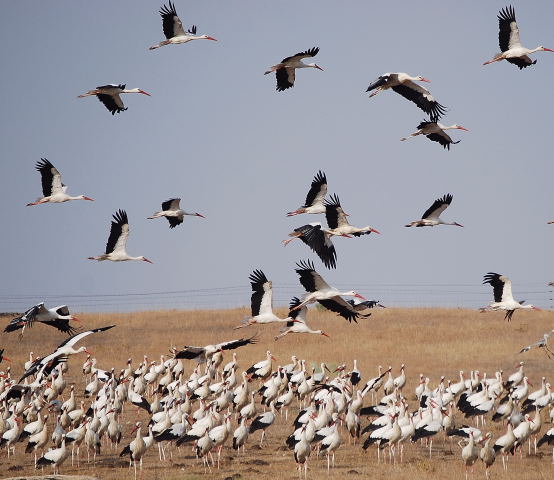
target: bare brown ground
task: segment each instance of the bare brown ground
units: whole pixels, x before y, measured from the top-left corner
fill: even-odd
[[[117,327],[107,332],[89,337],[80,344],[88,347],[98,359],[98,366],[108,370],[113,366],[118,372],[131,356],[136,367],[145,353],[152,359],[158,359],[160,354],[167,354],[170,346],[202,345],[224,341],[260,332],[259,344],[238,349],[239,364],[243,369],[264,358],[269,348],[283,365],[289,363],[293,353],[314,365],[325,360],[330,366],[346,362],[351,369],[353,359],[357,359],[363,382],[376,374],[378,365],[393,365],[395,376],[401,363],[406,363],[408,380],[404,393],[413,409],[416,405],[413,392],[420,372],[430,377],[434,386],[442,374],[456,382],[459,370],[477,369],[491,376],[501,367],[509,375],[519,360],[524,359],[526,372],[536,387],[542,376],[553,379],[554,362],[537,350],[518,356],[519,349],[541,337],[544,332],[554,328],[552,312],[517,312],[512,323],[504,322],[502,313],[481,314],[475,311],[451,309],[391,309],[374,311],[371,317],[351,325],[330,313],[311,310],[308,318],[312,328],[323,328],[332,338],[310,335],[290,335],[276,342],[272,339],[278,331],[278,326],[251,327],[236,331],[232,329],[247,313],[246,309],[223,311],[161,311],[124,314],[80,314],[86,329],[115,323]],[[311,459],[307,478],[367,478],[408,480],[465,478],[459,449],[455,443],[451,444],[440,434],[435,440],[431,460],[423,445],[406,445],[403,465],[377,465],[375,447],[363,453],[360,446],[349,446],[347,435],[343,433],[344,444],[336,453],[336,468],[327,476],[325,459]],[[291,430],[282,418],[268,432],[268,443],[261,449],[256,448],[260,435],[258,431],[250,437],[246,454],[238,456],[229,448],[225,448],[222,469],[208,476],[221,479],[240,474],[241,478],[297,478],[292,452],[282,449],[284,439]],[[26,332],[22,342],[13,335],[2,334],[1,345],[14,361],[12,372],[18,376],[30,350],[38,354],[47,354],[65,337],[41,324]],[[188,447],[174,452],[174,462],[160,462],[155,447],[145,456],[143,478],[163,480],[205,478],[204,470]],[[133,471],[127,468],[127,459],[119,458],[119,450],[130,441],[129,432],[135,419],[135,409],[127,408],[124,413],[125,436],[117,453],[106,446],[95,467],[82,462],[79,470],[68,462],[62,467],[62,473],[94,474],[103,479],[133,478]],[[545,446],[535,455],[511,458],[508,474],[503,473],[500,458],[492,467],[492,478],[527,480],[554,478],[551,449]],[[0,477],[35,473],[32,456],[23,454],[24,444],[18,444],[15,457],[7,460],[5,449],[0,452]],[[81,355],[70,358],[70,381],[76,382],[79,392],[83,392],[84,380],[80,370],[84,359]],[[496,437],[502,434],[503,426],[487,422]],[[484,478],[483,465],[477,464],[472,478]],[[459,411],[455,416],[458,425],[465,421]],[[186,368],[189,373],[194,363],[185,361]],[[541,430],[541,435],[552,426],[548,424]],[[368,396],[364,405],[371,404]],[[225,362],[231,357],[227,352]]]

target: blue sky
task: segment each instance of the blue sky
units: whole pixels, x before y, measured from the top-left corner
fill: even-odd
[[[3,227],[0,311],[17,311],[46,298],[48,303],[67,303],[79,310],[122,310],[166,307],[219,308],[249,304],[248,274],[260,267],[274,283],[278,304],[303,291],[293,270],[296,261],[311,257],[329,282],[392,305],[438,305],[476,307],[490,301],[490,287],[480,285],[485,272],[496,271],[512,277],[515,296],[548,308],[551,302],[546,282],[554,280],[551,255],[554,227],[545,223],[553,218],[551,154],[554,54],[539,51],[536,65],[523,71],[505,62],[481,66],[498,51],[496,15],[505,2],[427,1],[424,11],[419,3],[308,1],[175,1],[182,22],[216,38],[220,42],[201,41],[149,51],[147,47],[164,39],[158,12],[162,1],[104,1],[8,2],[0,19],[2,45],[2,179],[0,220]],[[283,248],[280,242],[294,227],[321,219],[314,215],[287,218],[284,213],[301,205],[312,177],[320,169],[327,173],[330,193],[337,193],[354,226],[370,225],[383,233],[357,239],[337,239],[338,269],[328,272],[300,241]],[[470,132],[454,131],[451,136],[462,141],[448,152],[423,137],[400,143],[399,138],[415,131],[424,114],[412,104],[389,90],[370,100],[364,90],[380,73],[401,71],[431,79],[430,92],[450,110],[441,122],[463,124]],[[514,5],[524,46],[554,48],[552,1],[515,1]],[[155,262],[95,263],[85,258],[103,252],[112,213],[126,208],[132,229],[127,249],[131,255],[143,255]],[[60,170],[73,195],[86,194],[97,201],[25,207],[40,195],[40,177],[33,164],[45,156]],[[274,77],[262,73],[282,58],[315,46],[321,47],[315,60],[325,71],[300,70],[294,89],[276,93]],[[94,97],[77,100],[76,96],[105,83],[126,83],[128,88],[139,87],[153,96],[124,95],[127,111],[113,117]],[[433,200],[449,192],[455,197],[444,218],[466,226],[407,230],[403,224],[418,219]],[[170,231],[165,220],[146,220],[167,198],[181,196],[183,208],[203,213],[208,218],[186,218],[182,226]]]

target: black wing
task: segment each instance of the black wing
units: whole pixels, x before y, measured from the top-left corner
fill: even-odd
[[[293,59],[295,57],[299,57],[303,58],[308,57],[313,57],[317,55],[319,51],[319,47],[313,47],[313,48],[306,50],[307,51],[297,53],[294,55],[284,58],[281,63],[286,63]]]
[[[370,309],[379,306],[379,307],[383,307],[379,302],[379,301],[372,300],[368,301],[364,301],[357,303],[352,299],[346,301],[357,311],[362,311],[366,309]]]
[[[298,315],[300,313],[301,309],[297,309],[293,310],[293,308],[299,305],[300,305],[301,301],[298,297],[294,296],[291,300],[289,304],[289,310],[288,317],[295,319]],[[287,327],[292,327],[294,322],[287,322]]]
[[[377,80],[370,84],[367,89],[366,92],[368,92],[376,88],[384,86],[388,83],[390,79],[390,75],[382,75],[384,76],[379,76]]]
[[[370,316],[370,314],[361,314],[353,309],[354,308],[343,299],[339,297],[341,299],[337,301],[333,299],[318,300],[319,303],[329,310],[334,312],[341,316],[350,322],[353,320],[356,324],[358,317],[366,318]]]
[[[183,223],[183,219],[182,219],[178,217],[166,217],[167,221],[168,220],[170,227],[170,228],[174,228],[179,225]]]
[[[450,150],[450,145],[459,143],[461,141],[452,141],[451,137],[447,134],[444,131],[442,134],[436,133],[432,133],[428,135],[425,136],[432,141],[437,142],[441,145],[446,149]]]
[[[11,320],[9,324],[5,327],[4,332],[7,333],[15,331],[21,329],[25,326],[28,328],[32,327],[37,315],[40,311],[44,304],[40,303],[29,309],[22,315]]]
[[[338,227],[338,221],[339,213],[338,209],[341,208],[339,197],[335,194],[330,196],[330,200],[325,200],[326,213],[325,211],[326,218],[329,228],[334,229]]]
[[[436,200],[434,202],[424,213],[422,217],[422,219],[424,219],[431,215],[434,211],[444,205],[450,205],[453,198],[454,197],[450,194],[445,194],[443,197]]]
[[[53,320],[49,320],[41,321],[40,323],[46,324],[59,330],[60,331],[69,335],[74,335],[78,333],[80,329],[75,327],[71,326],[68,319],[57,319]]]
[[[302,260],[296,264],[298,268],[294,271],[300,276],[299,280],[301,284],[306,290],[308,292],[312,292],[316,291],[315,280],[313,274],[316,273],[314,265],[312,261],[308,260]]]
[[[524,68],[528,67],[537,63],[537,60],[532,61],[528,56],[522,56],[524,57],[514,58],[506,58],[507,61],[518,66],[520,70]]]
[[[224,350],[230,350],[234,349],[250,344],[256,344],[258,340],[257,337],[257,333],[249,338],[243,338],[222,343],[218,344],[219,347]]]
[[[180,20],[178,16],[174,5],[169,0],[168,5],[169,6],[163,5],[159,12],[162,18],[164,35],[169,39],[174,37],[181,33],[175,30],[182,30],[182,25]],[[194,26],[194,30],[196,30]]]
[[[111,253],[114,249],[119,238],[122,233],[123,227],[124,225],[128,224],[128,219],[126,211],[119,209],[113,216],[113,220],[111,224],[110,234],[106,246],[105,253],[107,254]]]
[[[294,230],[294,231],[302,234],[298,238],[304,243],[313,251],[315,252],[327,268],[336,268],[336,260],[337,256],[335,248],[328,235],[325,234],[320,225],[310,225],[308,224]]]
[[[283,91],[294,86],[295,74],[295,68],[290,68],[283,67],[277,69],[275,73],[276,73],[276,83],[277,81],[276,90],[279,91]]]
[[[204,353],[205,349],[202,347],[185,347],[184,349],[178,352],[175,356],[176,359],[194,359],[198,357]]]
[[[318,197],[324,197],[327,191],[327,181],[325,173],[320,170],[315,176],[311,184],[311,187],[306,197],[305,204],[302,206],[305,208],[311,206]]]
[[[502,297],[504,286],[504,282],[500,278],[502,275],[492,272],[488,272],[484,277],[483,284],[489,284],[493,287],[494,301],[497,302],[502,302]],[[510,317],[511,319],[511,314]]]
[[[165,201],[161,204],[162,208],[162,212],[163,211],[171,210],[172,203],[176,200],[179,201],[182,199],[178,198],[172,198]]]
[[[41,158],[41,160],[37,162],[35,168],[40,172],[41,176],[42,189],[44,197],[49,197],[52,193],[52,186],[54,175],[55,168],[51,162],[45,158]]]
[[[110,95],[100,93],[96,95],[99,100],[113,115],[120,112],[127,110],[124,106],[119,95]]]
[[[249,277],[251,284],[252,289],[251,302],[252,317],[259,315],[260,311],[260,306],[265,292],[264,288],[264,284],[268,282],[268,280],[263,271],[259,270],[254,270],[252,274]]]
[[[515,12],[512,6],[508,6],[500,11],[498,16],[499,24],[499,46],[502,52],[504,52],[510,49],[510,38],[512,34],[512,28],[511,26],[512,22],[516,22]]]
[[[59,315],[64,316],[69,316],[70,314],[69,307],[68,309],[67,305],[62,305],[56,309],[56,313]]]
[[[392,87],[393,90],[407,99],[415,103],[422,110],[429,115],[430,119],[435,122],[439,120],[440,117],[446,113],[446,108],[435,100],[430,100],[422,93],[408,86],[400,84]]]

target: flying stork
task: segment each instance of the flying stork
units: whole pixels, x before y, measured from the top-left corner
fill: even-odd
[[[106,108],[110,111],[112,115],[127,110],[121,99],[120,94],[125,93],[138,93],[150,96],[150,94],[138,88],[126,89],[126,84],[109,84],[107,85],[99,86],[92,90],[78,96],[77,98],[82,98],[93,95],[96,95],[99,101],[103,103]]]
[[[146,219],[154,219],[160,217],[166,217],[169,223],[169,227],[172,229],[181,224],[185,215],[191,216],[195,216],[205,218],[202,214],[195,212],[187,212],[181,209],[179,204],[181,199],[179,198],[172,198],[162,203],[162,210],[154,213],[154,214]]]
[[[163,26],[163,32],[167,39],[153,46],[149,47],[149,50],[153,50],[166,45],[173,44],[179,44],[186,43],[193,40],[204,39],[215,41],[218,41],[214,38],[207,35],[203,35],[197,36],[196,33],[197,30],[195,24],[185,32],[181,21],[177,14],[175,7],[170,0],[167,5],[162,6],[159,12],[162,18]]]
[[[369,226],[362,227],[360,228],[350,225],[347,219],[347,215],[342,208],[339,198],[336,194],[331,196],[330,199],[325,201],[325,212],[326,218],[329,228],[334,235],[346,236],[351,235],[358,237],[374,233],[380,234],[380,232]]]
[[[325,213],[324,199],[327,192],[327,181],[325,173],[320,170],[313,178],[310,189],[306,197],[304,205],[293,211],[287,213],[287,216],[292,216],[305,213],[310,214],[314,214]]]
[[[451,204],[453,197],[451,194],[446,194],[441,198],[437,199],[424,213],[421,219],[405,225],[405,227],[414,227],[434,226],[442,224],[445,225],[453,225],[461,227],[464,226],[456,222],[444,222],[440,217],[441,213]]]
[[[554,52],[554,50],[547,48],[543,46],[539,46],[534,49],[529,49],[521,45],[518,26],[516,21],[514,8],[511,5],[501,10],[498,15],[499,25],[499,44],[501,52],[491,60],[482,64],[485,65],[506,59],[505,60],[519,67],[520,70],[529,66],[536,64],[536,60],[532,61],[528,55],[538,51],[545,51]]]
[[[353,320],[357,323],[357,318],[360,317],[366,318],[370,315],[365,315],[358,312],[347,302],[340,296],[353,296],[361,299],[366,300],[363,296],[353,290],[342,292],[335,288],[328,285],[318,272],[316,272],[313,264],[310,260],[298,262],[296,272],[299,276],[300,282],[308,293],[302,302],[292,309],[299,309],[308,304],[317,301],[326,308],[338,314],[350,322]]]
[[[332,242],[331,238],[334,234],[331,230],[323,228],[320,222],[313,222],[294,229],[289,235],[290,238],[282,241],[283,245],[287,245],[296,238],[300,239],[303,243],[307,245],[311,250],[315,252],[327,268],[336,268],[336,260],[337,256],[335,248]],[[351,238],[348,234],[340,234],[340,236]]]
[[[285,322],[289,319],[282,319],[276,316],[273,311],[272,296],[272,282],[268,280],[263,271],[255,269],[249,277],[252,289],[251,302],[251,310],[252,316],[244,319],[243,323],[234,329],[237,329],[249,326],[253,324],[264,324],[278,322]]]
[[[376,90],[370,94],[370,98],[382,91],[391,88],[397,93],[416,104],[422,110],[431,117],[431,121],[436,122],[440,117],[446,113],[446,108],[435,100],[429,91],[423,87],[415,83],[415,81],[429,82],[431,81],[421,76],[417,76],[413,77],[405,73],[400,72],[396,73],[385,73],[379,76],[377,80],[370,84],[365,92]]]
[[[32,206],[44,203],[62,203],[71,200],[84,200],[93,201],[93,199],[84,195],[74,196],[67,195],[67,186],[62,183],[60,173],[53,165],[50,161],[45,158],[41,158],[41,160],[36,163],[35,168],[40,172],[43,192],[43,197],[38,199],[34,202],[26,204],[28,206]]]
[[[175,352],[175,359],[196,359],[198,363],[204,363],[207,359],[212,357],[216,353],[225,350],[232,350],[247,345],[257,343],[257,333],[255,335],[249,338],[241,338],[213,345],[208,345],[203,347],[185,346],[183,350]]]
[[[519,302],[514,300],[512,293],[512,287],[511,280],[507,277],[493,272],[489,272],[484,277],[483,284],[489,284],[493,287],[494,299],[488,306],[480,309],[481,312],[504,310],[507,311],[504,318],[509,321],[511,320],[515,310],[520,309],[541,310],[541,309],[530,304],[523,305],[524,301]]]
[[[32,327],[35,322],[39,322],[51,326],[68,335],[73,335],[77,333],[77,329],[70,325],[69,320],[80,321],[71,314],[67,305],[62,305],[46,309],[44,302],[40,302],[27,310],[24,314],[11,320],[9,324],[5,327],[4,332],[7,333],[21,329],[20,337],[22,336],[25,329]]]
[[[315,63],[306,64],[302,62],[302,59],[316,56],[319,51],[319,47],[314,47],[303,52],[300,52],[292,56],[284,58],[280,63],[273,66],[263,74],[268,74],[274,72],[276,73],[277,84],[276,89],[278,91],[283,91],[294,86],[295,78],[295,69],[300,68],[315,68],[322,71],[324,70]]]
[[[461,141],[453,141],[451,137],[444,130],[456,129],[468,131],[465,127],[455,124],[448,126],[442,124],[438,122],[427,121],[423,120],[417,127],[418,131],[400,139],[402,141],[408,140],[410,138],[420,135],[424,135],[432,141],[437,142],[445,149],[450,150],[450,145],[459,143]]]
[[[306,322],[307,306],[303,306],[299,309],[295,309],[301,302],[299,298],[293,297],[289,304],[289,312],[288,317],[291,319],[281,331],[279,335],[275,336],[275,341],[285,336],[290,333],[307,333],[326,336],[326,337],[330,338],[328,334],[321,330],[313,330],[308,326]]]
[[[116,325],[110,325],[81,332],[67,339],[58,346],[54,352],[41,358],[37,358],[30,367],[26,370],[21,378],[18,382],[20,384],[23,380],[31,375],[35,374],[38,381],[42,376],[50,374],[58,364],[66,362],[69,355],[71,355],[83,352],[90,353],[84,346],[74,350],[73,346],[78,342],[87,336],[96,333],[105,331],[114,327]]]
[[[355,310],[359,312],[367,309],[371,309],[376,307],[385,308],[386,308],[384,305],[380,304],[378,300],[371,300],[361,301],[355,298],[356,299],[351,299],[347,301],[347,302],[351,304],[354,309]],[[370,315],[372,314],[367,314]]]
[[[113,216],[111,224],[110,234],[106,246],[105,253],[94,257],[88,257],[89,260],[94,260],[101,261],[108,260],[117,262],[121,261],[136,260],[144,261],[150,263],[154,263],[143,256],[133,257],[129,256],[126,250],[126,245],[129,234],[129,228],[128,219],[126,211],[119,209]]]
[[[551,350],[548,344],[548,340],[550,336],[554,331],[552,329],[551,332],[545,333],[542,338],[535,342],[529,345],[522,348],[518,353],[524,353],[534,348],[539,348],[543,350],[548,358],[551,358],[551,356],[554,356],[554,351]]]

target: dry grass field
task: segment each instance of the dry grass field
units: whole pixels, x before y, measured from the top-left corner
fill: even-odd
[[[86,345],[98,360],[98,367],[109,370],[113,366],[119,371],[131,356],[136,367],[145,353],[154,361],[173,346],[202,345],[224,341],[259,332],[259,344],[237,350],[241,369],[265,358],[265,351],[269,348],[281,364],[288,364],[293,353],[313,365],[324,361],[331,366],[346,362],[352,368],[352,360],[357,359],[363,382],[376,374],[378,365],[392,365],[395,376],[401,363],[406,364],[408,380],[404,393],[412,409],[417,407],[414,392],[420,372],[429,377],[435,386],[441,374],[457,382],[459,370],[469,371],[475,368],[492,376],[498,368],[510,375],[519,360],[525,360],[525,371],[537,388],[542,375],[554,380],[554,362],[537,350],[521,355],[517,353],[521,347],[535,341],[554,326],[552,312],[516,312],[511,323],[504,322],[502,312],[483,314],[463,309],[376,309],[371,317],[352,325],[331,313],[311,310],[308,319],[312,328],[323,328],[332,338],[312,335],[290,335],[276,342],[272,339],[280,327],[272,325],[233,330],[247,313],[246,309],[223,311],[161,311],[124,314],[79,314],[86,329],[115,323],[117,328],[87,338],[78,345]],[[282,448],[285,437],[291,430],[282,417],[268,432],[268,443],[261,449],[256,448],[260,435],[258,431],[250,437],[245,457],[228,448],[224,449],[222,469],[207,475],[188,446],[175,454],[172,462],[160,462],[155,447],[145,457],[143,479],[150,479],[237,478],[248,479],[297,478],[292,452]],[[438,479],[465,478],[458,445],[445,441],[442,433],[435,439],[433,457],[429,459],[424,446],[406,445],[403,465],[378,465],[374,446],[364,453],[359,445],[348,445],[347,434],[343,433],[344,444],[336,454],[337,466],[327,478],[325,457],[311,459],[307,478]],[[19,376],[31,350],[42,355],[52,351],[65,337],[42,324],[26,331],[20,342],[15,334],[1,336],[0,345],[12,360],[12,375]],[[491,469],[492,478],[527,480],[554,478],[551,447],[545,446],[535,455],[511,458],[508,473],[503,473],[500,458]],[[68,462],[61,469],[62,473],[94,474],[103,479],[133,478],[133,471],[127,468],[127,461],[105,446],[95,468],[82,462],[79,471]],[[34,474],[32,455],[23,455],[23,443],[17,445],[15,457],[7,459],[5,448],[0,453],[0,477]],[[69,381],[75,382],[81,395],[85,384],[80,370],[85,356],[77,355],[70,358]],[[125,426],[124,446],[130,442],[129,432],[135,419],[135,410],[127,407],[121,421]],[[502,434],[503,426],[487,422],[496,437]],[[484,478],[483,466],[477,463],[472,478]],[[189,373],[195,363],[184,360],[186,369]],[[458,425],[465,421],[459,411],[455,416]],[[548,424],[542,428],[541,435],[552,425]],[[371,404],[368,394],[364,405]]]

